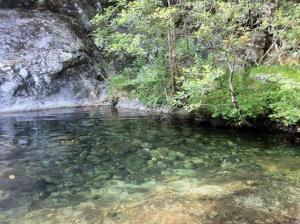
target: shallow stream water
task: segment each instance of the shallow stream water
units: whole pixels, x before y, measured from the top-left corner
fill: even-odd
[[[189,124],[161,122],[138,112],[113,112],[103,109],[65,109],[43,112],[22,113],[11,115],[0,115],[0,224],[121,224],[214,224],[254,224],[275,223],[300,224],[300,147],[296,145],[281,144],[275,141],[272,136],[248,134],[237,134],[227,131],[208,128],[202,128]]]

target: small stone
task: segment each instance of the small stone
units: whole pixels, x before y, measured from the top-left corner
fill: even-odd
[[[194,156],[191,160],[192,163],[197,165],[201,165],[206,163],[205,162],[203,159],[195,157]]]
[[[19,72],[20,76],[24,79],[28,77],[29,74],[27,70],[23,68],[21,68]]]
[[[10,197],[10,193],[6,191],[0,190],[0,202],[4,201],[5,200]]]
[[[9,175],[9,179],[14,180],[15,179],[15,175]]]
[[[252,180],[248,180],[245,182],[249,185],[253,185],[255,182]]]
[[[47,214],[46,216],[49,220],[49,218],[53,218],[53,214],[49,213],[51,214]]]
[[[209,216],[212,220],[214,218],[219,214],[217,212],[213,211],[211,212],[210,212]]]

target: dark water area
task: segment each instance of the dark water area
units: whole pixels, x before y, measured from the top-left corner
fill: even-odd
[[[9,115],[0,115],[0,224],[48,224],[52,223],[83,224],[155,224],[192,224],[229,223],[240,224],[281,223],[296,224],[300,223],[300,146],[274,141],[273,137],[259,134],[235,134],[228,131],[209,128],[203,128],[188,124],[169,122],[160,122],[140,112],[128,111],[113,113],[107,109],[63,109],[43,112],[22,113]]]

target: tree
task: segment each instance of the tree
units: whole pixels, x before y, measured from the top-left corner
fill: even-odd
[[[275,87],[262,89],[262,85],[249,75],[249,71],[254,67],[264,64],[274,64],[290,62],[297,64],[299,60],[299,30],[292,27],[299,27],[300,16],[299,5],[296,1],[277,1],[269,0],[265,1],[257,0],[253,1],[245,0],[231,1],[219,0],[163,0],[135,1],[117,0],[114,4],[93,19],[95,42],[105,52],[109,61],[122,61],[123,67],[115,72],[118,76],[111,77],[110,81],[112,87],[138,98],[148,105],[155,106],[166,104],[192,111],[204,111],[212,116],[228,119],[240,124],[250,126],[249,120],[270,113],[277,113],[271,102],[275,99],[274,95]],[[255,95],[255,89],[260,92]],[[275,83],[268,83],[269,87]]]

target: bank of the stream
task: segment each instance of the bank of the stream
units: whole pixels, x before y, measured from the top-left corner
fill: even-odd
[[[113,101],[123,96],[136,98],[146,106],[154,108],[166,105],[174,110],[183,110],[187,113],[195,114],[197,118],[207,117],[214,120],[222,120],[223,126],[251,127],[283,131],[295,135],[299,134],[300,114],[300,100],[299,69],[300,57],[299,53],[300,5],[298,1],[228,1],[218,0],[213,2],[208,0],[166,1],[133,1],[127,2],[116,0],[116,2],[94,17],[92,21],[94,29],[93,35],[96,44],[103,52],[110,72],[108,78],[110,89],[110,94]]]

